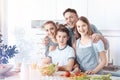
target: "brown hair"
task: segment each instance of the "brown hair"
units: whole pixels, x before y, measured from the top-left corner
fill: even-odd
[[[64,13],[70,12],[76,14],[78,17],[78,15],[75,9],[68,8],[63,12],[63,16],[66,14]]]
[[[89,21],[86,17],[82,16],[80,17],[79,17],[77,22],[80,20],[87,24],[88,26],[88,30],[87,34],[90,35],[94,34],[93,33],[93,32],[90,25]],[[76,29],[76,37],[77,39],[81,37],[82,36],[78,33],[77,26]]]
[[[65,32],[69,38],[69,30],[65,27],[66,26],[61,24],[57,30],[57,31],[56,35],[58,32]]]
[[[66,24],[58,24],[57,27],[57,29],[64,27],[66,27]]]

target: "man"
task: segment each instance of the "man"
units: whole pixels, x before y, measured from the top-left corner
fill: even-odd
[[[63,13],[63,15],[66,21],[66,25],[68,26],[65,26],[69,29],[70,33],[70,38],[68,42],[69,45],[72,46],[72,43],[75,37],[75,24],[78,19],[78,15],[75,9],[67,8],[69,9],[66,9]],[[94,33],[92,36],[92,38],[93,42],[97,42],[100,38],[102,40],[104,44],[106,49],[108,49],[108,45],[109,47],[108,42],[105,38],[104,38],[100,32],[101,31],[98,31],[96,27],[92,24],[91,23],[91,27]]]

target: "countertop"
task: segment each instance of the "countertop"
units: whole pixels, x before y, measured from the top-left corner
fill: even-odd
[[[24,74],[24,78],[22,75],[21,77],[21,72],[9,72],[9,75],[2,79],[0,79],[1,80],[72,80],[70,79],[65,77],[57,76],[39,76],[39,73],[35,71],[33,71],[30,75],[29,73],[29,77]],[[120,77],[111,76],[111,79],[114,80],[120,80]],[[62,73],[58,71],[58,72],[55,73],[56,75],[60,73]],[[93,74],[93,76],[94,76],[94,75]]]

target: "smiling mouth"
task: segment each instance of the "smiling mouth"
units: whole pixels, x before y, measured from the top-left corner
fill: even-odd
[[[72,23],[67,23],[70,25],[74,25],[74,22],[70,22]]]
[[[63,44],[63,42],[59,42],[62,44]]]

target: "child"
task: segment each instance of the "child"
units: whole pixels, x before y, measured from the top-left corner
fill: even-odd
[[[67,28],[63,27],[62,27],[58,29],[56,34],[56,38],[58,45],[54,51],[50,52],[48,56],[44,61],[44,63],[51,63],[51,62],[55,64],[58,64],[58,70],[62,70],[63,72],[63,70],[67,71],[71,71],[74,64],[75,55],[74,50],[74,49],[68,45],[67,46],[67,42],[69,38],[69,30]]]
[[[91,37],[93,33],[93,31],[91,29],[90,24],[87,18],[82,16],[81,16],[76,23],[76,31],[77,39],[74,43],[73,45],[76,51],[76,53],[77,61],[81,70],[82,71],[88,74],[91,74],[100,73],[102,68],[105,66],[106,62],[106,55],[103,42],[100,39],[97,43],[93,43],[92,41],[92,37]],[[101,61],[99,63],[99,57]]]

